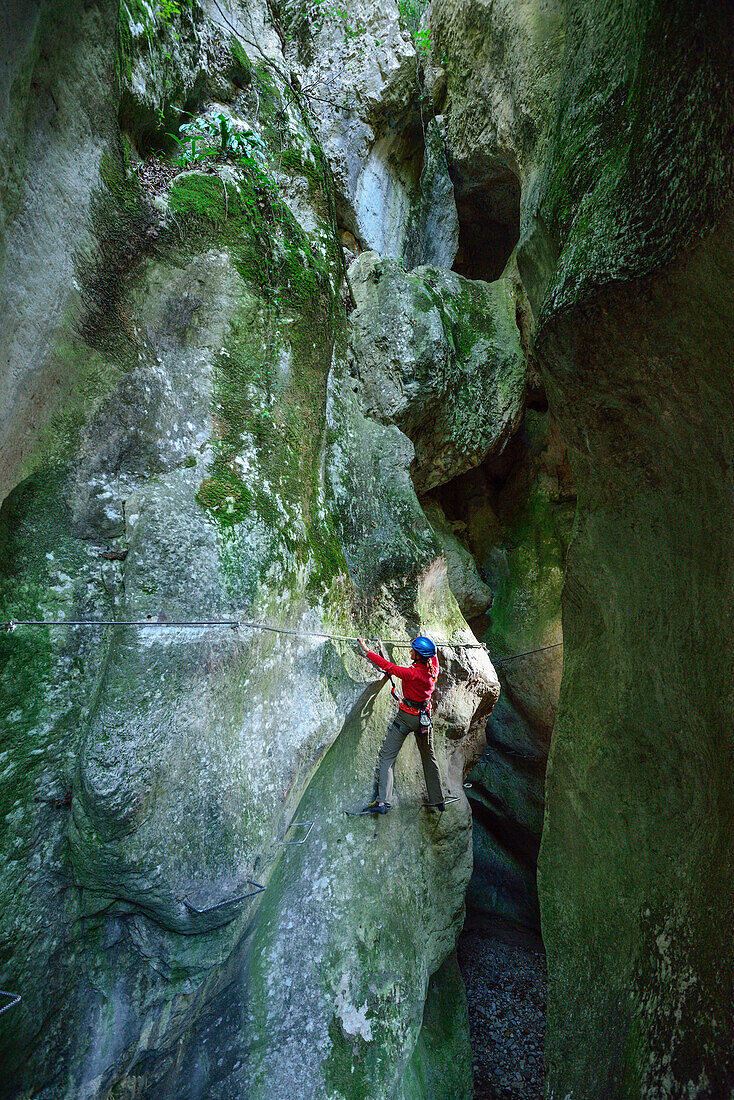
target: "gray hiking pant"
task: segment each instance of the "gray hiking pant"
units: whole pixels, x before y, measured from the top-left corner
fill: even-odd
[[[434,804],[443,801],[443,795],[440,774],[434,751],[433,732],[421,732],[419,717],[400,711],[388,729],[379,754],[377,774],[378,783],[377,796],[379,801],[389,803],[392,799],[394,779],[394,765],[399,752],[409,734],[414,732],[421,757],[428,795],[429,803]]]

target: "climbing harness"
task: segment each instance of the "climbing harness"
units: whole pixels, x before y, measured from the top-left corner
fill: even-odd
[[[0,1015],[7,1011],[11,1008],[20,1003],[22,999],[20,994],[0,990],[0,997],[6,997],[11,998],[9,1002],[1,1007],[0,1008]]]
[[[419,717],[420,726],[416,733],[424,734],[432,732],[433,727],[432,718],[432,703],[430,699],[423,703],[407,699],[399,694],[391,673],[385,673],[391,684],[390,693],[398,706],[398,710]]]
[[[432,728],[431,712],[432,708],[430,699],[424,703],[408,699],[404,696],[400,695],[394,680],[391,674],[386,674],[391,686],[390,692],[397,705],[400,710],[413,716],[420,716],[420,725],[423,732]]]

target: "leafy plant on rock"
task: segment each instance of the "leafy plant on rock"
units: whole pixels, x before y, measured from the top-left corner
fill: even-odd
[[[430,53],[431,45],[431,35],[429,29],[420,27],[423,14],[427,6],[428,0],[398,0],[398,7],[401,20],[405,27],[411,35],[415,47],[419,54],[426,56]]]
[[[234,129],[230,119],[221,113],[213,117],[208,116],[180,125],[178,134],[168,134],[179,146],[180,152],[175,162],[181,166],[186,166],[204,161],[208,158],[230,159],[247,167],[257,167],[267,156],[267,148],[261,136],[251,129],[241,130]]]

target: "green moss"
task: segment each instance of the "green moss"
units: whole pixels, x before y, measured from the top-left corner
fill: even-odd
[[[492,314],[488,307],[486,288],[481,284],[477,286],[468,280],[460,279],[457,294],[453,286],[451,296],[443,295],[439,276],[428,272],[424,278],[407,276],[413,287],[417,312],[428,312],[432,307],[438,310],[449,345],[459,362],[467,361],[478,341],[490,338],[494,332]]]
[[[224,184],[218,177],[195,172],[174,180],[169,201],[180,225],[185,226],[188,247],[204,248],[210,240],[226,246],[236,268],[252,295],[251,305],[240,319],[235,317],[215,370],[214,387],[217,417],[216,457],[196,499],[224,529],[231,529],[244,520],[260,519],[266,529],[279,531],[278,543],[291,557],[291,563],[312,563],[310,590],[322,590],[344,565],[337,541],[315,505],[319,492],[320,451],[324,430],[325,389],[334,331],[338,326],[332,273],[336,268],[335,252],[325,260],[319,255],[261,168],[246,169],[239,185]],[[258,453],[257,468],[269,487],[247,483],[235,460],[254,447]],[[302,545],[296,545],[283,521],[283,502],[294,508],[307,533]]]
[[[494,596],[491,612],[491,627],[484,639],[497,656],[503,656],[534,643],[545,636],[549,627],[558,625],[560,610],[560,598],[564,565],[564,546],[557,529],[556,508],[539,492],[535,492],[528,502],[520,518],[503,532],[501,547],[505,568],[499,573],[487,570]]]
[[[225,185],[220,177],[198,173],[188,174],[175,178],[171,186],[169,201],[171,210],[177,215],[206,220],[216,225],[223,224],[228,214],[228,202],[231,197],[234,210],[239,210],[240,196],[231,184],[226,184],[227,198],[225,202]]]
[[[230,73],[231,78],[233,82],[243,87],[250,82],[252,71],[251,63],[238,39],[232,36],[229,43],[232,60],[233,64]]]
[[[293,145],[283,151],[281,159],[281,167],[285,170],[296,172],[307,179],[309,187],[309,195],[318,216],[326,218],[329,214],[328,184],[320,150],[314,143],[308,151],[303,152],[301,148]]]
[[[124,4],[121,2],[117,26],[118,41],[116,59],[116,78],[118,84],[130,80],[132,75],[133,42],[128,19],[124,11]]]
[[[139,183],[134,173],[127,171],[122,143],[105,151],[100,162],[100,184],[93,196],[91,208],[91,221],[95,242],[88,250],[79,250],[75,263],[77,279],[81,286],[86,315],[80,331],[88,344],[103,353],[109,353],[111,349],[128,362],[137,362],[138,345],[130,335],[130,325],[121,310],[122,301],[150,245],[151,211],[142,201]]]
[[[241,520],[250,513],[253,500],[253,493],[234,472],[221,462],[215,461],[211,476],[203,481],[196,495],[199,504],[217,518],[223,526],[232,526]]]
[[[86,594],[86,579],[73,585],[69,578],[84,576],[87,563],[84,545],[71,536],[69,514],[65,501],[66,470],[62,465],[45,464],[8,496],[0,511],[0,621],[75,617],[74,610]],[[37,778],[39,764],[52,772],[54,759],[43,757],[41,749],[59,738],[54,723],[60,719],[72,727],[79,713],[65,711],[59,702],[58,661],[69,641],[68,635],[46,629],[18,628],[11,634],[0,633],[0,721],[5,733],[4,747],[9,750],[14,770],[12,782],[4,781],[0,786],[5,802],[0,805],[0,815],[4,818],[12,803],[28,800]],[[79,672],[78,662],[67,664],[64,684],[73,683]],[[84,639],[82,645],[94,645],[94,639]],[[49,546],[54,548],[52,557],[47,556]]]

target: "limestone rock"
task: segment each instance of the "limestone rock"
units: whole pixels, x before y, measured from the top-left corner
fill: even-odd
[[[351,318],[354,331],[354,372],[364,389],[371,416],[397,424],[413,441],[416,453],[412,469],[414,483],[421,492],[440,484],[479,463],[487,454],[500,452],[519,422],[523,409],[525,365],[515,320],[514,298],[510,285],[501,281],[491,284],[471,283],[448,271],[420,267],[407,275],[395,261],[364,252],[349,271],[358,306]]]
[[[413,208],[411,222],[403,250],[406,267],[410,268],[422,265],[452,268],[459,244],[459,227],[453,183],[449,174],[445,152],[442,119],[435,116],[426,126],[424,160]]]
[[[337,192],[337,208],[340,222],[361,241],[362,246],[396,256],[400,255],[411,207],[412,195],[419,175],[422,139],[415,97],[418,89],[417,56],[411,38],[401,21],[398,6],[390,0],[349,0],[339,7],[325,5],[316,10],[287,1],[280,11],[287,59],[313,115],[322,146],[331,167]]]
[[[3,1081],[10,1094],[288,1097],[303,1095],[353,1098],[358,1090],[409,1097],[469,1097],[466,1013],[452,960],[471,863],[470,812],[463,798],[437,826],[425,809],[415,750],[407,748],[399,768],[396,807],[376,840],[373,822],[342,812],[370,794],[374,758],[392,709],[386,693],[352,645],[320,634],[381,636],[406,642],[418,628],[450,642],[473,640],[448,586],[442,553],[420,508],[409,473],[413,447],[395,424],[376,421],[349,371],[341,290],[343,268],[325,159],[291,86],[274,67],[237,49],[205,7],[184,5],[169,27],[160,10],[133,21],[125,4],[121,30],[124,141],[117,130],[108,52],[101,47],[102,15],[73,16],[85,62],[92,104],[102,104],[109,144],[82,150],[78,214],[64,207],[58,228],[67,244],[81,222],[77,307],[68,311],[67,262],[49,263],[43,301],[59,303],[51,336],[28,325],[28,345],[16,353],[63,358],[68,385],[50,392],[45,430],[20,434],[0,515],[1,618],[150,622],[256,619],[306,636],[220,626],[19,629],[0,637],[3,749],[0,794],[6,824],[0,894],[7,984],[24,996],[0,1045]],[[171,94],[185,91],[192,112],[225,108],[234,125],[257,128],[260,154],[245,163],[213,157],[185,172],[136,158],[156,134],[147,124],[176,115],[160,73],[144,66],[146,52],[162,64],[169,44]],[[447,650],[438,691],[436,734],[446,783],[458,792],[500,688],[483,650]],[[307,845],[284,846],[300,820],[316,823]],[[48,49],[69,49],[68,36],[48,33]],[[48,71],[63,70],[65,58],[55,54]],[[37,279],[27,308],[39,306]]]
[[[492,4],[477,0],[436,0],[429,9],[433,63],[427,70],[431,89],[436,80],[446,85],[442,108],[446,151],[462,222],[461,249],[457,270],[472,277],[493,278],[500,274],[522,228],[524,237],[533,217],[532,207],[541,169],[542,157],[556,114],[566,27],[565,6],[557,0],[517,3],[507,0]],[[441,67],[436,67],[435,58],[442,58]]]
[[[734,879],[730,851],[713,839],[728,835],[732,818],[730,770],[720,731],[731,726],[729,666],[721,646],[722,608],[730,606],[732,508],[725,470],[732,449],[730,408],[731,258],[732,23],[713,8],[685,1],[670,8],[605,1],[561,5],[440,2],[433,7],[432,25],[447,77],[446,134],[449,165],[475,179],[512,170],[521,185],[518,266],[536,318],[535,346],[551,408],[567,446],[579,502],[564,589],[564,671],[548,773],[545,827],[539,867],[540,900],[549,967],[548,1095],[606,1097],[631,1089],[640,1095],[718,1096],[731,1090],[731,968],[734,944],[728,904]]]
[[[93,239],[89,221],[102,160],[107,144],[97,120],[110,118],[113,113],[107,99],[113,70],[115,23],[113,5],[109,3],[85,11],[60,4],[47,5],[41,18],[36,4],[25,2],[8,7],[5,37],[8,62],[2,74],[3,118],[0,122],[0,210],[1,260],[0,299],[3,321],[0,333],[0,356],[3,366],[0,382],[0,496],[15,484],[17,473],[52,413],[58,390],[74,390],[63,351],[55,352],[54,343],[64,319],[80,309],[80,288],[75,276],[74,253],[84,251]]]
[[[403,261],[408,269],[424,264],[451,269],[458,249],[459,228],[453,183],[449,175],[440,120],[435,118],[429,121],[422,139],[417,134],[411,138],[391,133],[378,139],[372,147],[356,181],[354,201],[354,224],[367,249]]]
[[[409,267],[425,264],[451,268],[458,246],[458,223],[453,185],[446,160],[441,120],[435,117],[437,106],[424,94],[419,57],[407,27],[405,10],[391,2],[367,3],[363,0],[349,0],[337,8],[324,5],[315,12],[287,1],[280,9],[286,58],[303,97],[310,107],[336,186],[337,214],[341,225],[359,241],[361,249],[404,260]]]
[[[481,580],[475,560],[463,544],[459,541],[438,504],[434,500],[426,499],[423,504],[423,510],[443,550],[447,564],[447,572],[451,590],[465,618],[471,619],[484,614],[491,605],[493,597],[492,590]]]

